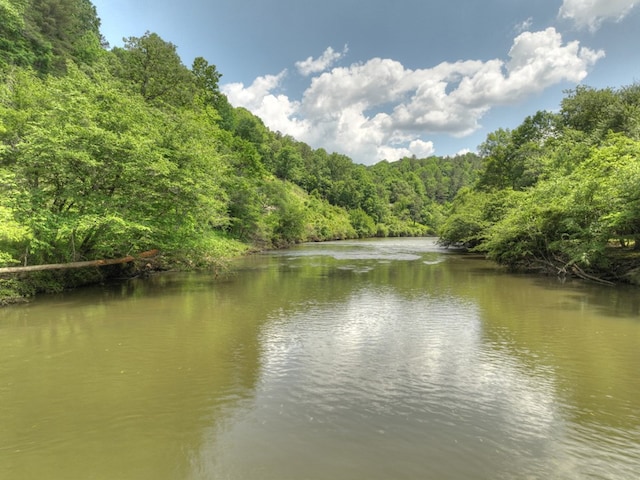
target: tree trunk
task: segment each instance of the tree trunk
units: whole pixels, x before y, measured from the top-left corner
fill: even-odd
[[[48,264],[17,267],[6,267],[0,268],[0,274],[6,274],[27,272],[64,269],[73,269],[89,267],[98,267],[117,264],[129,263],[134,261],[136,257],[130,256],[114,259],[106,259],[86,261],[75,262],[59,264]]]
[[[140,253],[136,257],[129,255],[129,256],[113,259],[103,259],[65,263],[53,264],[47,264],[27,266],[17,267],[4,267],[0,268],[0,274],[4,274],[61,269],[73,269],[91,267],[98,267],[110,265],[129,263],[139,259],[147,259],[155,257],[161,252],[157,249],[154,249]]]

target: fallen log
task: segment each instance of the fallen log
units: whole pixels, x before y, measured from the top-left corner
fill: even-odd
[[[135,261],[135,257],[131,256],[114,259],[106,259],[55,264],[47,264],[16,267],[4,267],[0,268],[0,274],[6,274],[51,270],[84,268],[89,267],[98,267],[117,264],[129,263]]]
[[[129,256],[113,259],[105,259],[53,264],[46,264],[15,267],[4,267],[0,268],[0,274],[7,274],[29,272],[50,270],[73,269],[92,267],[100,267],[104,266],[129,263],[135,261],[137,257]],[[141,253],[137,258],[150,258],[155,256],[159,253],[158,250],[151,250],[146,252]]]

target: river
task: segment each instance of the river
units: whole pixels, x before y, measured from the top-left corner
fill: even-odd
[[[479,257],[439,248],[433,239],[388,239],[314,244],[240,259],[231,273],[223,275],[173,273],[43,297],[31,303],[0,309],[0,479],[236,480],[567,479],[634,479],[640,472],[640,290],[632,287],[605,287],[553,278],[509,274]]]

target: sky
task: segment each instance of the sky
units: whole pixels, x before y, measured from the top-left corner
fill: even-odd
[[[450,156],[477,149],[490,133],[500,128],[515,128],[528,116],[540,110],[558,111],[565,92],[581,84],[597,88],[620,88],[640,81],[640,0],[186,0],[92,0],[102,21],[101,32],[112,47],[123,45],[123,37],[138,37],[150,30],[175,45],[184,64],[190,67],[194,57],[203,57],[223,75],[219,85],[233,106],[244,107],[260,117],[270,129],[289,135],[314,147],[348,155],[356,162],[370,165],[384,159],[391,161],[407,156]]]

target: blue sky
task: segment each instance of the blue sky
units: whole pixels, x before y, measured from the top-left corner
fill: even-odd
[[[261,117],[272,130],[291,135],[315,147],[347,154],[357,163],[372,164],[382,159],[395,160],[404,156],[452,155],[474,149],[496,128],[513,128],[538,110],[557,110],[565,90],[583,84],[595,87],[622,87],[640,80],[640,0],[366,0],[106,0],[93,0],[102,21],[102,33],[113,47],[122,45],[122,38],[154,32],[175,45],[187,67],[197,55],[205,58],[222,72],[221,88],[234,106],[244,106]]]

